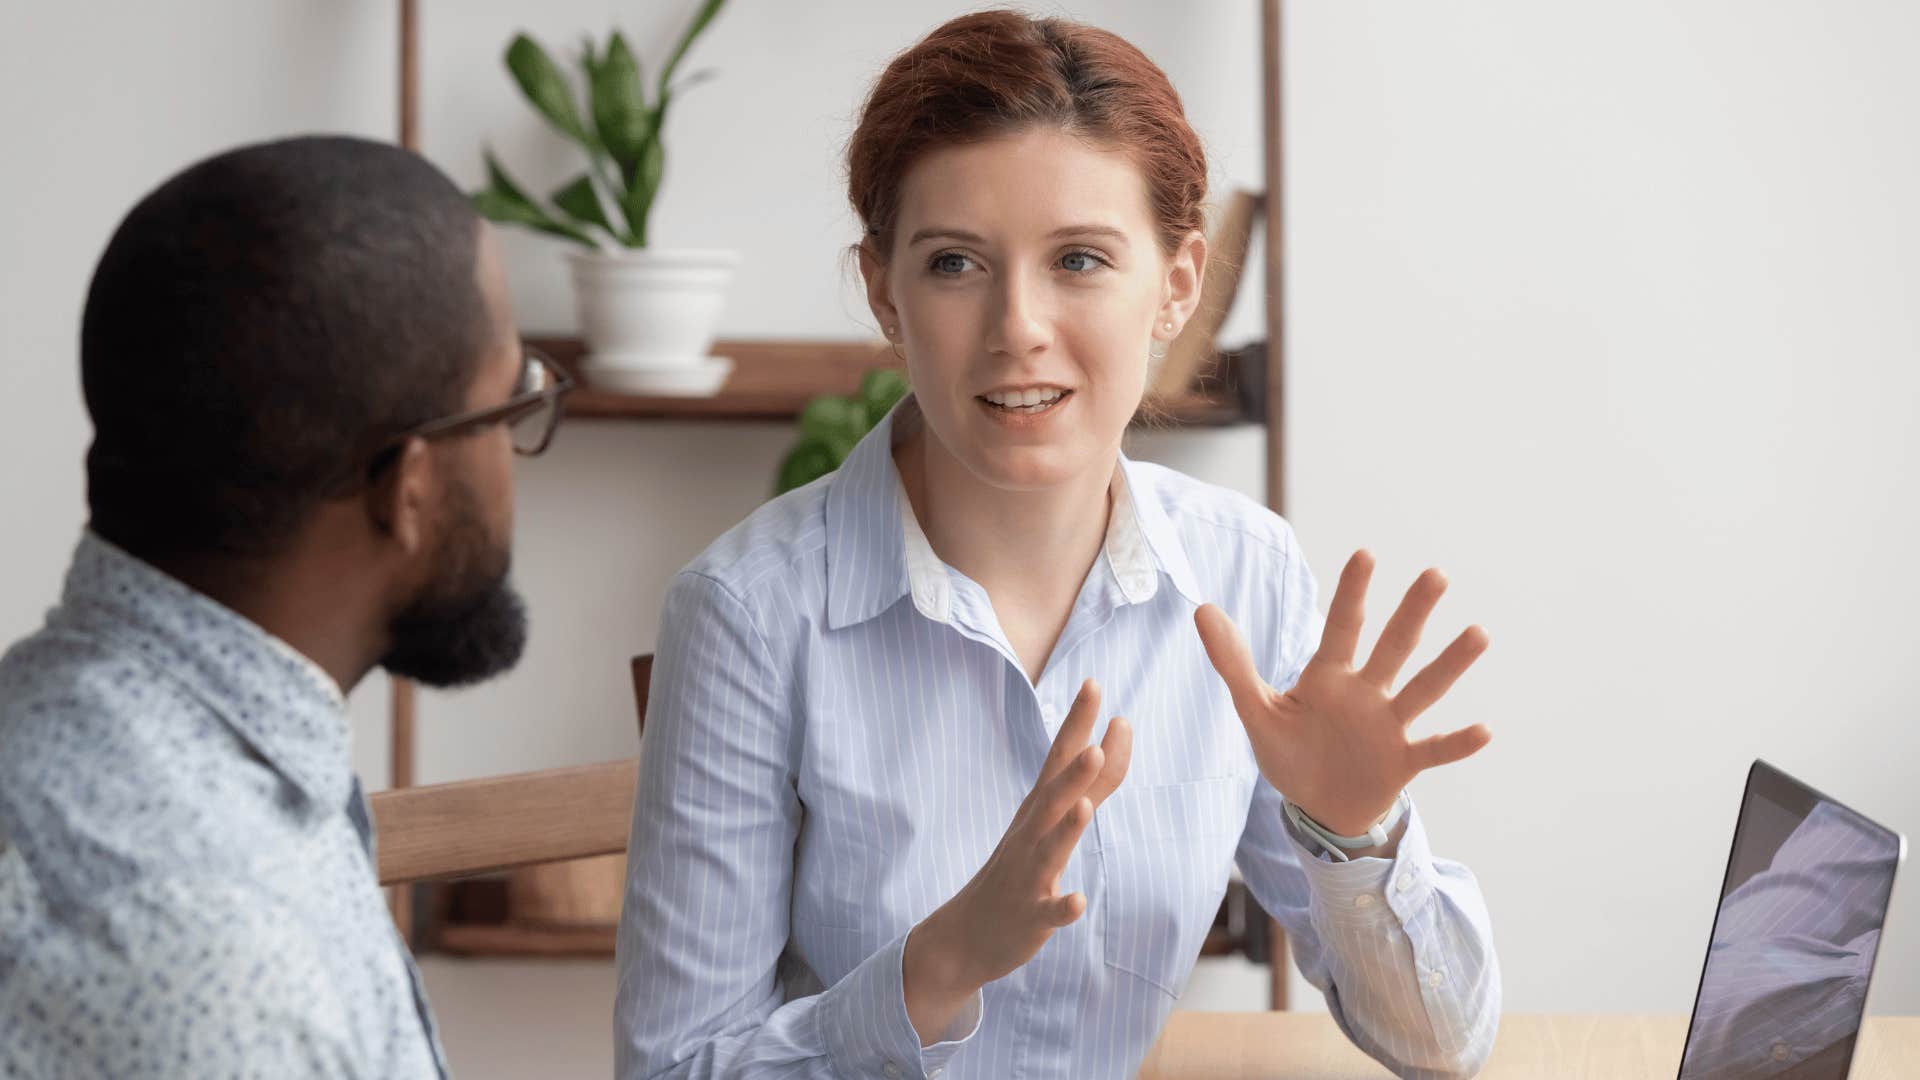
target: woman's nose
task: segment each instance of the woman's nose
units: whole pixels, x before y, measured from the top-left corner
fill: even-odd
[[[1024,275],[1008,275],[998,291],[988,342],[991,351],[1022,357],[1043,349],[1052,342],[1050,325],[1045,316],[1045,300],[1036,294],[1035,284]]]

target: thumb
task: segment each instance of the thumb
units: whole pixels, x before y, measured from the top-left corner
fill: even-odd
[[[1198,632],[1211,663],[1231,693],[1236,709],[1244,719],[1255,710],[1268,688],[1259,675],[1249,648],[1234,622],[1216,605],[1204,604],[1196,611],[1195,621]]]
[[[1075,893],[1052,897],[1041,902],[1041,911],[1043,919],[1051,926],[1057,929],[1062,928],[1076,921],[1086,909],[1087,901],[1083,893]]]

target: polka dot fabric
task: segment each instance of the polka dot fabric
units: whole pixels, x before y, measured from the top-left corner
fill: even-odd
[[[0,1077],[441,1077],[445,1063],[414,965],[395,929],[376,883],[363,794],[351,770],[343,700],[324,672],[253,624],[89,533],[78,546],[61,601],[42,629],[0,657]]]

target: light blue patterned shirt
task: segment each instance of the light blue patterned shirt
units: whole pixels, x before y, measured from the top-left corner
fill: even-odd
[[[1314,583],[1287,524],[1254,502],[1154,465],[1121,460],[1106,539],[1037,685],[1029,683],[983,589],[935,556],[907,505],[891,455],[894,422],[917,408],[910,398],[829,477],[769,503],[714,544],[675,579],[666,600],[642,754],[619,948],[616,1053],[622,1080],[661,1077],[1099,1078],[1133,1076],[1187,981],[1236,861],[1260,903],[1283,923],[1302,969],[1355,1043],[1404,1077],[1465,1077],[1490,1053],[1500,1004],[1499,978],[1482,896],[1466,868],[1433,857],[1416,810],[1394,858],[1328,862],[1297,842],[1192,625],[1198,603],[1217,602],[1244,628],[1270,684],[1289,687],[1319,642]],[[1086,894],[1090,906],[1021,969],[990,984],[939,1043],[923,1049],[905,1011],[901,965],[909,929],[956,893],[987,859],[1035,777],[1081,681],[1099,680],[1105,716],[1125,715],[1134,727],[1130,775],[1094,816],[1059,885]]]
[[[79,544],[60,603],[41,630],[0,658],[0,1076],[434,1077],[445,1074],[421,985],[376,884],[366,805],[349,763],[349,734],[339,690],[320,669],[254,624],[89,533]]]

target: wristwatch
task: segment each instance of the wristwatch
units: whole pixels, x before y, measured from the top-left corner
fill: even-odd
[[[1411,803],[1404,789],[1396,798],[1392,806],[1363,834],[1356,836],[1344,836],[1333,833],[1321,825],[1290,801],[1284,803],[1284,811],[1289,821],[1305,836],[1317,842],[1335,861],[1351,861],[1347,851],[1367,849],[1385,844],[1391,832],[1405,815]]]

